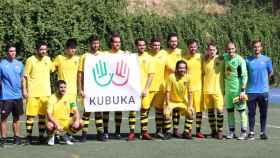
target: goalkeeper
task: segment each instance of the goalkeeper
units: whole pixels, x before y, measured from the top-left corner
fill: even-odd
[[[235,138],[236,137],[235,132],[235,118],[234,113],[235,109],[239,112],[241,120],[241,133],[239,138],[237,139],[242,140],[244,140],[247,136],[246,132],[247,128],[247,122],[246,103],[247,97],[245,91],[246,86],[247,82],[247,70],[245,61],[241,56],[236,53],[236,47],[235,43],[231,42],[230,41],[227,45],[226,49],[227,53],[224,54],[225,70],[225,105],[227,109],[228,115],[228,119],[229,133],[227,137],[229,139]]]

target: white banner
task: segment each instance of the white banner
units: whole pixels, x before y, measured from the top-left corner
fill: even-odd
[[[87,56],[85,60],[84,79],[84,88],[85,96],[84,101],[85,111],[88,112],[111,111],[139,111],[141,106],[141,96],[140,73],[139,66],[137,56],[137,54],[123,54],[119,55],[113,54],[108,54],[110,55]]]

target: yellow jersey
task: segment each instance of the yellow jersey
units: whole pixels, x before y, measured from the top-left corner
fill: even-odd
[[[191,77],[192,75],[191,82],[191,89],[190,87],[191,92],[200,91],[202,91],[202,61],[203,59],[201,54],[200,53],[196,53],[193,55],[192,55],[188,53],[183,55],[182,54],[182,59],[186,61],[187,63],[187,72]]]
[[[166,52],[167,56],[167,60],[165,72],[165,80],[167,81],[170,75],[174,73],[175,71],[175,69],[177,61],[181,60],[182,50],[178,48],[174,49],[175,50],[167,49],[163,50]],[[171,70],[173,71],[170,71]]]
[[[150,91],[159,91],[164,90],[165,82],[164,78],[165,68],[167,61],[167,55],[165,51],[160,51],[156,53],[149,52],[150,57],[151,55],[151,60],[152,60],[155,71],[155,73],[153,81],[151,85]]]
[[[95,56],[103,53],[101,51],[97,51],[95,54],[89,53],[84,53],[84,54],[80,56],[78,68],[78,71],[83,72],[84,72],[84,66],[86,57],[91,55]]]
[[[205,58],[203,61],[203,92],[206,94],[221,94],[223,93],[224,83],[224,61],[217,56],[213,58]]]
[[[142,90],[144,89],[148,78],[148,75],[153,74],[155,74],[155,71],[152,60],[151,61],[151,56],[146,52],[144,52],[144,53],[138,56],[139,63],[140,67],[141,83],[141,86]],[[152,82],[153,84],[153,81]]]
[[[181,103],[184,102],[185,104],[185,101],[188,102],[188,95],[190,87],[190,77],[187,75],[186,75],[181,78],[180,79],[176,78],[175,74],[171,74],[173,75],[170,75],[168,80],[166,84],[166,91],[169,92],[170,96],[170,98],[169,98],[171,102]]]
[[[27,85],[28,97],[41,97],[50,96],[51,94],[50,78],[50,74],[54,69],[53,65],[49,57],[47,56],[45,56],[41,59],[37,58],[34,54],[33,56],[29,57],[26,61],[25,67],[24,74],[27,80]]]
[[[70,101],[69,97],[66,95],[65,95],[62,97],[61,98],[56,95],[58,94],[53,94],[49,99],[47,108],[47,112],[52,114],[53,117],[58,120],[69,120],[71,119],[70,114],[75,110],[77,110],[77,106],[76,103]]]
[[[55,58],[54,62],[54,66],[57,72],[58,78],[60,80],[64,80],[67,84],[67,93],[75,95],[77,94],[77,75],[79,63],[79,57],[77,56],[76,55],[70,58],[64,55],[59,55]]]

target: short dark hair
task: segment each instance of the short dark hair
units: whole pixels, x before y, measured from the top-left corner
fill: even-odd
[[[176,66],[175,71],[177,70],[180,64],[185,64],[186,66],[186,70],[188,66],[187,67],[187,62],[183,60],[180,60],[176,62]]]
[[[75,38],[71,38],[67,40],[65,45],[67,49],[68,48],[76,48],[77,44],[77,40]]]
[[[116,32],[111,35],[109,40],[111,44],[113,42],[114,38],[120,38],[120,34],[117,32]]]
[[[217,47],[217,45],[215,41],[211,41],[207,43],[207,47],[209,48],[211,46]]]
[[[58,88],[61,84],[65,84],[66,86],[66,81],[62,80],[58,80],[56,83],[56,87]]]
[[[94,34],[90,36],[88,40],[89,43],[92,43],[94,41],[99,41],[100,40],[98,36]]]
[[[178,36],[176,32],[173,32],[169,33],[167,38],[167,42],[170,41],[171,38],[174,37],[178,37]]]
[[[227,48],[229,44],[233,44],[236,48],[236,43],[234,41],[230,41],[226,44],[226,48]]]
[[[40,42],[39,40],[36,44],[36,48],[37,50],[43,45],[49,46],[48,45],[48,43],[46,41],[42,40]]]
[[[139,41],[144,41],[145,43],[145,39],[143,38],[137,38],[134,43],[136,44],[134,45],[137,45]]]
[[[252,41],[251,44],[252,46],[256,44],[257,43],[261,43],[262,45],[262,41],[260,39],[256,39]]]
[[[16,44],[13,42],[7,42],[5,47],[5,51],[8,52],[11,47],[15,47],[16,49]]]
[[[187,42],[187,44],[188,46],[192,44],[197,43],[198,45],[198,41],[195,39],[189,39]]]
[[[156,37],[152,37],[150,42],[152,43],[157,42],[161,42],[160,37],[154,36]]]

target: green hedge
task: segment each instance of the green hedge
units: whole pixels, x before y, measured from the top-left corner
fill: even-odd
[[[264,11],[255,9],[234,9],[226,15],[220,16],[211,16],[199,13],[179,14],[173,17],[164,17],[157,15],[143,12],[142,16],[134,16],[127,13],[125,0],[26,0],[2,0],[0,4],[0,46],[4,46],[4,43],[11,40],[17,43],[19,51],[19,56],[24,60],[34,52],[35,42],[41,39],[47,40],[50,45],[50,56],[52,57],[63,51],[64,44],[67,39],[71,37],[78,38],[79,44],[80,54],[88,50],[87,39],[93,33],[98,34],[102,39],[102,49],[108,49],[107,40],[111,32],[120,32],[123,43],[123,49],[128,50],[133,50],[133,40],[138,37],[143,37],[148,40],[153,36],[157,35],[165,39],[169,32],[178,32],[180,41],[179,47],[185,48],[185,41],[190,38],[195,38],[199,40],[201,52],[205,49],[206,42],[212,39],[216,40],[219,45],[220,52],[223,52],[225,44],[230,40],[236,41],[241,54],[246,55],[250,52],[249,44],[251,39],[257,38],[261,38],[265,46],[265,51],[273,60],[275,73],[279,74],[280,46],[280,18],[272,16]],[[164,44],[165,46],[166,42],[164,39]]]

